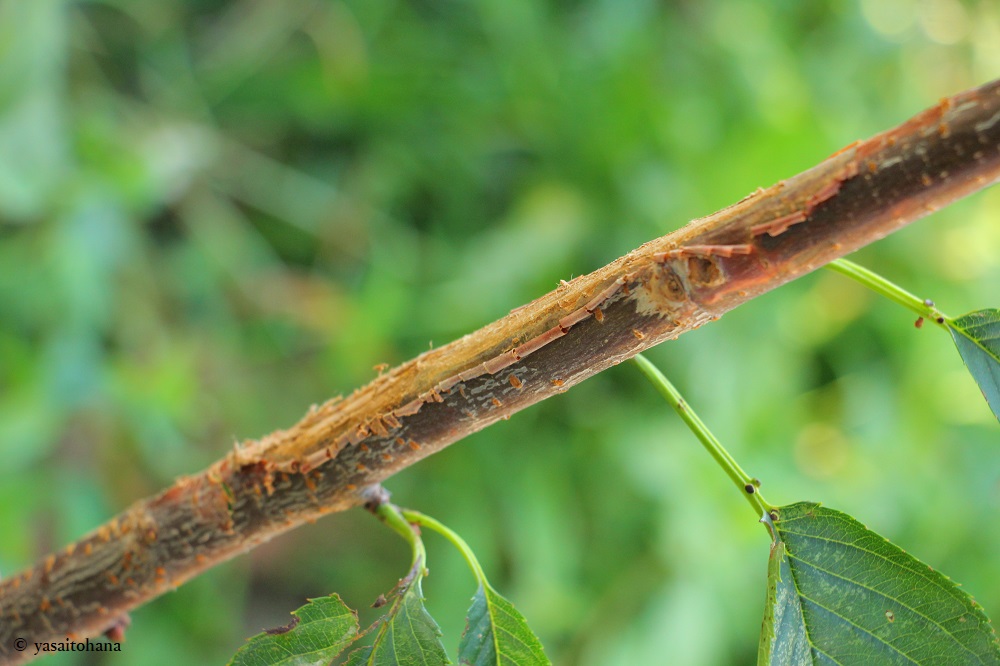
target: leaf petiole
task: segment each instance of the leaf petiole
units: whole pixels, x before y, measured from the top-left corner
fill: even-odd
[[[880,275],[862,266],[848,260],[840,258],[830,262],[825,266],[834,271],[851,278],[878,293],[912,311],[922,318],[926,319],[947,330],[952,319],[935,307],[932,301],[921,299]]]
[[[429,528],[443,536],[458,549],[479,582],[486,586],[489,585],[482,568],[468,544],[455,532],[430,516],[417,511],[403,509],[401,515],[407,522]]]
[[[758,491],[758,482],[746,473],[690,407],[675,387],[652,363],[641,354],[637,354],[632,359],[642,372],[663,396],[702,443],[704,447],[737,486],[743,495],[762,519],[774,507],[765,501]]]
[[[422,567],[426,561],[426,551],[421,538],[397,507],[390,502],[381,502],[375,510],[376,516],[389,527],[402,536],[411,547],[413,554],[412,566],[414,567],[419,563]]]
[[[981,390],[995,416],[1000,420],[1000,317],[1000,311],[993,309],[978,310],[954,319],[938,310],[930,300],[923,301],[885,278],[859,265],[844,259],[838,259],[828,263],[827,267],[849,277],[917,313],[922,318],[917,320],[918,327],[925,317],[949,332],[966,366]]]
[[[431,517],[416,511],[403,509],[402,516],[409,522],[438,532],[460,551],[477,579],[478,587],[467,616],[467,628],[459,645],[460,663],[488,665],[515,664],[522,666],[551,666],[551,662],[546,656],[539,640],[529,627],[523,615],[490,585],[480,564],[469,546],[457,533]]]

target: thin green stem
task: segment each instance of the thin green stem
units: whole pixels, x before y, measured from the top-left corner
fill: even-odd
[[[397,507],[389,502],[382,502],[375,511],[380,520],[403,537],[411,547],[413,554],[412,566],[416,566],[419,562],[420,566],[424,566],[426,562],[426,553],[424,545],[420,537]]]
[[[445,537],[449,541],[459,550],[479,582],[486,587],[490,587],[484,572],[473,552],[466,542],[455,532],[435,519],[425,514],[416,511],[403,509],[402,514],[407,521],[429,528]]]
[[[690,407],[672,383],[644,356],[638,354],[632,359],[643,373],[663,396],[702,443],[705,448],[736,485],[741,493],[761,517],[773,508],[760,494],[757,487],[758,483],[746,473]]]
[[[864,267],[845,259],[837,259],[827,264],[828,268],[851,278],[880,294],[909,309],[922,317],[947,330],[951,319],[935,307],[932,301],[921,299],[880,275],[875,273]]]

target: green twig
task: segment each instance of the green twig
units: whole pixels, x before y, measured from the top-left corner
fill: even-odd
[[[933,301],[921,299],[883,277],[862,266],[845,259],[837,259],[827,264],[828,268],[851,278],[880,294],[918,314],[921,318],[926,319],[947,330],[952,319],[935,307]]]
[[[459,550],[479,582],[485,586],[489,585],[482,568],[470,547],[459,535],[452,530],[428,515],[416,511],[403,509],[402,516],[408,521],[431,529],[442,535]]]
[[[650,361],[639,353],[632,359],[643,373],[653,384],[698,438],[709,453],[732,480],[760,517],[764,516],[773,508],[759,493],[757,481],[749,476],[715,437],[694,411],[689,406],[675,387]]]
[[[426,561],[426,552],[421,538],[397,507],[389,502],[382,502],[375,510],[376,516],[389,527],[401,535],[411,547],[413,552],[412,566],[423,566]]]

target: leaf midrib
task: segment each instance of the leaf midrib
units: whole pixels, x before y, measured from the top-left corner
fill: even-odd
[[[929,617],[924,613],[894,597],[862,583],[828,570],[802,557],[795,555],[788,550],[786,541],[786,553],[788,557],[825,574],[871,592],[879,597],[895,603],[927,621],[931,625],[935,626],[955,644],[981,662],[975,652],[961,642],[939,622]],[[888,646],[908,659],[912,661],[910,657],[894,646],[832,610],[810,597],[802,593],[795,575],[796,571],[792,570],[792,574],[797,594],[819,607],[842,619],[845,623],[858,628],[864,634]],[[833,542],[864,552],[872,552],[841,542]],[[880,555],[874,554],[882,559],[898,567],[895,563]],[[943,589],[937,581],[933,581],[936,588]],[[804,535],[800,535],[806,538],[816,538]]]

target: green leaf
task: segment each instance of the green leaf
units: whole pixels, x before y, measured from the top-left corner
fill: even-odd
[[[419,666],[442,666],[451,663],[440,639],[442,632],[425,608],[421,585],[422,578],[426,574],[422,561],[418,561],[408,579],[404,579],[394,593],[395,597],[387,615],[379,621],[378,628],[373,645],[353,651],[344,666]]]
[[[294,618],[289,629],[278,629],[256,635],[237,651],[231,662],[231,666],[308,666],[327,664],[357,637],[359,627],[356,614],[344,604],[336,593],[326,597],[311,600],[304,606],[292,612]]]
[[[970,313],[947,322],[958,350],[970,372],[977,382],[994,414],[1000,419],[1000,309],[987,309]]]
[[[511,603],[482,581],[468,613],[466,630],[459,645],[459,663],[474,666],[496,666],[500,664],[518,666],[551,665],[545,654],[541,643],[528,626],[524,617]]]
[[[419,512],[404,510],[402,516],[415,524],[434,530],[446,537],[462,554],[477,580],[478,589],[467,617],[467,626],[459,646],[459,658],[461,663],[476,666],[487,666],[501,664],[520,666],[550,663],[539,640],[529,628],[525,619],[508,600],[503,597],[491,587],[480,564],[469,545],[455,532],[435,519]]]
[[[778,509],[778,519],[774,521],[778,541],[772,548],[768,574],[768,593],[758,663],[771,665],[854,664],[1000,664],[1000,644],[983,610],[953,582],[873,532],[848,515],[813,503],[799,503]]]
[[[758,664],[811,664],[810,646],[806,637],[801,602],[796,593],[792,580],[789,562],[783,542],[779,541],[772,544],[769,560],[767,600],[761,640],[759,646]]]

